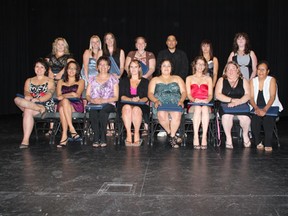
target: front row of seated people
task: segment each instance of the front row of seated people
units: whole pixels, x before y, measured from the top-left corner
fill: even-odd
[[[165,59],[160,63],[161,74],[157,77],[152,78],[150,82],[142,76],[141,66],[138,60],[131,60],[128,69],[128,76],[118,80],[109,73],[111,63],[108,57],[102,56],[97,61],[98,74],[90,79],[86,92],[86,98],[90,104],[103,104],[103,109],[90,109],[89,116],[94,133],[93,147],[103,147],[107,145],[106,136],[108,119],[111,112],[115,112],[117,100],[119,101],[117,107],[123,121],[127,134],[125,141],[126,146],[140,146],[142,141],[140,137],[140,126],[143,118],[145,123],[148,124],[150,111],[148,100],[152,103],[153,112],[158,118],[160,124],[169,136],[169,144],[174,148],[178,148],[182,140],[176,133],[180,125],[183,110],[159,109],[167,104],[173,104],[183,109],[186,98],[193,104],[188,107],[188,112],[193,112],[193,125],[194,133],[193,144],[195,149],[207,149],[207,136],[210,108],[208,104],[213,98],[213,87],[212,80],[207,74],[208,65],[206,60],[201,56],[196,57],[192,63],[192,74],[186,78],[186,87],[182,78],[173,74],[173,66],[170,60]],[[269,64],[264,61],[257,63],[257,76],[249,82],[243,78],[238,64],[230,60],[225,66],[223,76],[217,82],[215,89],[215,98],[221,102],[228,103],[228,107],[234,107],[249,102],[255,111],[251,119],[249,113],[237,116],[243,131],[243,147],[251,147],[251,142],[248,134],[251,120],[252,132],[257,148],[272,152],[272,136],[276,118],[265,114],[271,106],[278,106],[281,112],[283,108],[277,94],[277,86],[275,78],[269,76]],[[28,148],[29,140],[33,127],[34,121],[33,117],[40,113],[44,119],[46,112],[54,112],[54,104],[52,97],[55,89],[55,85],[52,79],[47,77],[48,66],[45,60],[39,58],[34,65],[36,76],[26,80],[24,88],[24,98],[16,97],[14,102],[23,112],[23,127],[24,137],[19,148]],[[66,147],[68,140],[68,128],[71,135],[71,139],[76,140],[80,139],[72,123],[72,112],[83,112],[84,108],[81,96],[84,89],[85,82],[80,78],[80,68],[77,62],[71,61],[66,66],[63,79],[57,83],[57,98],[59,102],[57,108],[60,114],[62,129],[62,135],[58,147]],[[220,109],[222,123],[226,138],[226,148],[233,149],[231,132],[234,115],[222,113]],[[264,128],[265,138],[262,142],[260,134],[262,123]],[[198,131],[202,124],[202,138],[200,146]],[[69,100],[69,98],[77,98],[80,100]],[[134,129],[132,134],[132,124]]]

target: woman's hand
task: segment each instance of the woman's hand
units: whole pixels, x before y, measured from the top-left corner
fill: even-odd
[[[157,110],[158,107],[162,105],[160,101],[158,100],[157,99],[154,103],[154,106]]]
[[[182,106],[180,107],[184,108],[184,102],[180,100],[178,103],[178,106]]]
[[[140,100],[139,96],[135,97],[132,97],[131,101],[135,102],[139,102]]]

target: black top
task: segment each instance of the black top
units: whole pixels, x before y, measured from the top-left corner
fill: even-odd
[[[54,54],[50,54],[46,57],[49,58],[49,62],[48,63],[51,69],[54,74],[58,74],[67,64],[67,60],[70,58],[73,58],[72,54],[65,54],[57,58]]]
[[[266,103],[264,98],[263,91],[260,91],[259,89],[257,100],[257,106],[264,107],[266,106]]]
[[[238,98],[238,99],[242,97],[245,93],[245,91],[243,85],[243,79],[239,78],[239,79],[236,86],[235,87],[231,87],[228,80],[227,79],[223,79],[223,83],[222,94],[223,94],[232,98]]]
[[[156,74],[159,75],[160,75],[160,64],[162,60],[167,59],[171,60],[173,67],[172,74],[174,75],[178,75],[185,81],[187,76],[188,76],[189,65],[188,64],[188,59],[186,54],[184,51],[177,49],[176,49],[174,53],[171,53],[168,48],[159,52],[157,58],[157,70]]]
[[[126,103],[121,103],[121,97],[124,96],[130,97],[135,97],[139,96],[139,98],[147,97],[148,99],[148,89],[149,81],[145,78],[142,77],[140,82],[138,86],[137,87],[137,95],[131,95],[130,88],[130,80],[128,77],[124,77],[120,79],[119,86],[119,101],[117,107],[120,114],[119,116],[121,116],[122,108],[125,104]],[[134,106],[136,106],[140,107],[142,111],[144,120],[147,123],[149,123],[149,118],[150,108],[148,105],[144,104],[138,104]]]

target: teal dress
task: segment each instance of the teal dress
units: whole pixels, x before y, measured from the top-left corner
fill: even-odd
[[[172,82],[167,84],[163,83],[157,83],[155,88],[154,95],[162,104],[178,104],[179,101],[181,97],[181,93],[180,88],[177,82]],[[155,114],[157,113],[157,109],[153,106],[153,113]]]

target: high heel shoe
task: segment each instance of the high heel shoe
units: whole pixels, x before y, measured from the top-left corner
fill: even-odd
[[[251,141],[250,140],[247,142],[243,141],[243,144],[245,148],[250,148],[251,146]]]
[[[66,147],[67,146],[68,138],[64,139],[66,140],[60,141],[59,145],[57,145],[57,149],[58,148]]]
[[[71,137],[73,141],[81,141],[81,139],[80,135],[76,132],[75,133],[71,133],[71,136],[73,137]]]

